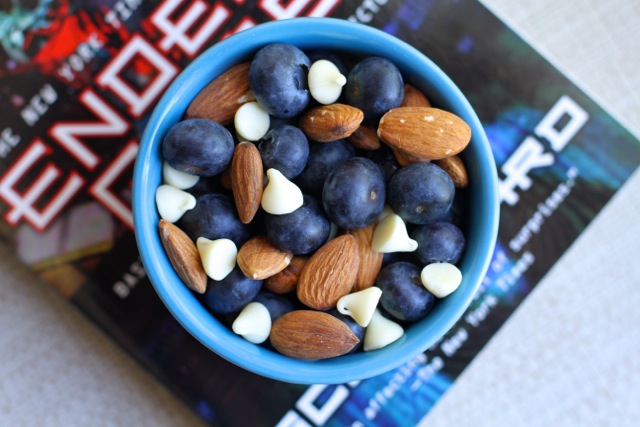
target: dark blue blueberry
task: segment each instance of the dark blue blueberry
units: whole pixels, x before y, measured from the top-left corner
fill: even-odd
[[[286,295],[276,294],[266,289],[262,289],[253,301],[263,304],[269,312],[272,322],[284,314],[293,310],[296,309],[296,304],[290,295]]]
[[[424,318],[432,309],[435,302],[435,297],[422,284],[420,276],[422,270],[414,264],[407,262],[397,262],[388,265],[382,269],[378,275],[375,285],[383,291],[379,303],[390,315],[399,320],[406,321],[415,321]]]
[[[454,184],[448,174],[441,168],[433,163],[425,162],[418,162],[406,166],[398,170],[392,177],[389,183],[387,201],[393,211],[407,222],[415,224],[425,224],[440,219],[450,208],[453,202],[455,194]]]
[[[195,118],[197,119],[187,119],[177,123],[170,128],[162,143],[163,158],[175,169],[191,174],[205,177],[219,174],[226,169],[230,163],[234,149],[233,137],[227,129],[218,123],[205,119]]]
[[[414,253],[418,260],[424,265],[439,262],[445,262],[455,264],[459,261],[463,252],[465,244],[465,239],[463,234],[459,228],[451,223],[438,221],[428,224],[419,226],[411,232],[411,237],[418,242],[418,248]]]
[[[348,75],[344,91],[347,103],[361,109],[364,114],[364,122],[371,124],[377,124],[382,115],[393,108],[399,107],[404,97],[404,83],[401,73],[393,63],[384,58],[372,56],[360,61],[351,71]]]
[[[385,183],[384,176],[380,167],[370,160],[363,157],[354,157],[341,163],[330,172],[325,181],[322,198],[324,208],[327,216],[340,228],[351,230],[365,227],[375,221],[384,208],[385,200]]]
[[[299,175],[306,166],[309,155],[309,145],[306,137],[302,131],[296,127],[288,125],[281,125],[270,129],[257,146],[260,153],[265,171],[271,168],[276,169],[283,174],[289,181]]]
[[[310,151],[306,166],[302,173],[293,181],[300,187],[303,192],[314,195],[320,196],[323,189],[325,179],[334,167],[355,155],[355,150],[353,146],[345,140],[339,140],[331,142],[322,143],[310,141]]]
[[[305,195],[303,205],[291,213],[283,215],[277,215],[265,214],[264,219],[264,228],[267,236],[274,245],[280,249],[295,254],[308,254],[314,252],[327,241],[331,228],[329,220],[327,219],[318,202],[308,195]]]
[[[327,313],[333,316],[342,321],[350,328],[353,333],[360,341],[349,353],[353,353],[357,351],[362,347],[364,338],[365,331],[365,327],[360,325],[351,317],[347,315],[344,315],[335,308],[331,308]]]
[[[376,150],[368,152],[367,155],[368,158],[380,166],[384,175],[386,184],[390,181],[391,177],[400,167],[395,157],[391,148],[382,143],[380,148]]]
[[[204,295],[204,300],[206,305],[212,312],[220,314],[225,314],[238,312],[254,299],[260,290],[262,285],[262,281],[250,279],[243,274],[237,266],[233,271],[226,276],[223,280],[217,281],[209,278],[206,291]]]
[[[197,198],[196,207],[184,213],[179,221],[178,226],[194,241],[199,237],[204,237],[213,240],[221,238],[227,238],[231,240],[239,247],[251,237],[251,228],[247,225],[242,223],[238,216],[236,208],[231,197],[229,195],[212,193],[203,195]]]
[[[258,102],[270,115],[284,118],[296,116],[302,112],[309,103],[310,97],[308,90],[307,78],[308,70],[311,64],[309,58],[299,49],[293,45],[282,43],[274,43],[263,47],[255,55],[250,68],[250,86]]]

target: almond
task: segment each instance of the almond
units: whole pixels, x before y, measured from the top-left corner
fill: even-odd
[[[396,149],[393,149],[392,151],[395,159],[401,167],[403,167],[413,163],[420,162],[427,162],[431,160],[427,159],[423,159],[406,153]]]
[[[296,255],[291,260],[290,264],[282,271],[268,278],[264,282],[264,287],[270,291],[279,294],[283,294],[291,292],[294,290],[298,282],[301,271],[308,260],[308,257]]]
[[[373,234],[376,226],[375,222],[368,226],[351,232],[356,241],[358,251],[360,258],[360,262],[356,282],[352,290],[353,292],[362,290],[371,287],[375,282],[382,265],[383,259],[383,254],[372,249],[372,242]]]
[[[190,104],[187,109],[186,114],[186,118],[204,118],[215,121],[225,126],[233,123],[235,114],[241,105],[251,101],[255,101],[255,97],[250,89],[249,80],[250,61],[236,65],[216,78],[203,89],[199,93]]]
[[[262,280],[278,273],[286,268],[289,264],[292,258],[292,254],[281,250],[272,245],[266,236],[257,236],[252,238],[242,245],[238,252],[237,259],[237,264],[246,276],[255,280]]]
[[[303,268],[297,286],[297,295],[299,300],[308,307],[323,311],[335,307],[339,299],[350,292],[356,282],[360,261],[356,240],[351,234],[344,234],[333,239],[326,243],[313,254]]]
[[[467,187],[469,183],[467,171],[465,166],[461,158],[457,154],[443,159],[433,161],[450,175],[456,189],[457,188],[463,188]]]
[[[178,275],[187,286],[194,291],[201,294],[205,292],[207,284],[207,277],[201,262],[200,255],[194,242],[180,228],[165,220],[159,220],[159,229],[160,239],[171,264]]]
[[[310,310],[294,310],[283,315],[274,322],[270,334],[270,342],[277,351],[287,356],[298,359],[315,360],[336,357],[350,352],[360,341],[343,321],[327,313]]]
[[[356,131],[351,134],[347,139],[355,148],[372,151],[379,149],[381,145],[375,129],[365,125],[361,124]]]
[[[243,223],[248,224],[253,218],[259,209],[263,192],[264,174],[262,160],[259,152],[256,146],[250,142],[240,142],[235,148],[231,163],[231,186],[237,211],[240,219]]]
[[[304,113],[299,122],[299,128],[305,133],[307,137],[315,141],[322,142],[329,142],[349,137],[354,132],[358,129],[364,117],[363,112],[358,108],[343,104],[336,103],[329,105],[324,105],[310,109]]]
[[[378,130],[378,135],[386,144],[395,149],[422,159],[441,159],[459,153],[468,145],[471,137],[471,131],[469,125],[456,115],[446,111],[429,107],[399,107],[388,112],[380,119]]]
[[[431,107],[431,104],[425,95],[418,89],[416,87],[409,84],[404,84],[404,97],[400,107]]]

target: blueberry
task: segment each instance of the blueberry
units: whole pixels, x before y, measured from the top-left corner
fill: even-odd
[[[184,120],[177,123],[170,128],[162,143],[163,158],[174,168],[183,172],[204,177],[217,175],[226,169],[232,158],[234,147],[234,142],[231,133],[223,126],[210,120],[197,118]]]
[[[333,316],[342,321],[350,328],[353,333],[360,341],[349,353],[353,353],[357,351],[362,347],[364,338],[365,331],[365,327],[358,324],[354,319],[347,315],[344,315],[335,308],[331,308],[327,313]]]
[[[328,239],[331,228],[330,222],[326,217],[319,204],[316,200],[305,194],[303,205],[291,213],[283,215],[277,215],[265,214],[264,219],[264,227],[267,236],[274,245],[280,249],[295,254],[308,254],[317,250]]]
[[[227,195],[211,193],[198,197],[195,208],[188,211],[183,215],[178,224],[181,229],[194,241],[199,237],[204,237],[213,240],[221,238],[227,238],[231,240],[239,247],[251,237],[251,228],[247,225],[242,223],[239,218],[231,197]]]
[[[296,127],[288,125],[280,125],[269,130],[258,145],[258,149],[260,153],[265,170],[272,168],[276,169],[284,175],[287,179],[291,180],[300,174],[306,165],[309,155],[309,145],[306,137],[302,131]]]
[[[464,235],[458,227],[448,222],[437,221],[429,224],[419,226],[411,232],[411,237],[418,242],[418,249],[414,252],[419,261],[424,265],[437,262],[445,262],[455,264],[459,261],[464,249],[465,243]]]
[[[310,95],[308,91],[307,78],[308,70],[311,64],[309,58],[299,49],[293,45],[282,43],[274,43],[262,47],[255,55],[250,68],[250,84],[257,101],[270,115],[284,118],[296,116],[304,110],[310,101]]]
[[[322,198],[324,208],[327,215],[338,227],[349,230],[362,228],[374,222],[382,211],[385,203],[385,183],[384,176],[380,167],[370,160],[363,157],[354,157],[341,163],[332,170],[327,177],[324,184]]]
[[[339,140],[331,142],[322,143],[310,141],[310,151],[306,166],[302,173],[293,181],[300,187],[303,192],[314,195],[320,196],[323,189],[324,182],[327,176],[332,169],[339,164],[355,155],[355,149],[351,144],[344,140]]]
[[[395,157],[391,148],[386,145],[382,144],[380,148],[376,150],[368,152],[367,155],[368,158],[373,161],[380,166],[384,175],[386,184],[390,181],[391,177],[400,167]]]
[[[379,303],[390,315],[399,320],[406,321],[415,321],[424,318],[432,309],[435,302],[435,297],[422,284],[420,276],[421,269],[413,263],[405,262],[395,262],[384,267],[380,272],[376,281],[376,285],[383,291]]]
[[[364,114],[364,122],[371,124],[377,124],[382,115],[393,108],[399,107],[404,97],[404,83],[401,73],[393,63],[384,58],[372,56],[360,61],[351,71],[348,75],[344,91],[347,103],[361,109]]]
[[[253,301],[254,302],[258,302],[264,305],[267,309],[270,315],[272,322],[284,314],[294,310],[296,306],[292,298],[288,295],[277,294],[262,288]]]
[[[450,208],[453,202],[455,194],[454,184],[448,174],[441,168],[433,163],[425,162],[418,162],[406,166],[395,172],[389,183],[388,190],[389,196],[387,201],[393,211],[407,222],[415,224],[426,224],[442,217]]]
[[[207,307],[214,313],[223,314],[234,313],[239,311],[256,297],[262,286],[262,281],[250,279],[243,274],[239,267],[237,267],[222,280],[218,281],[211,279],[208,280],[207,289],[204,295],[204,300]]]

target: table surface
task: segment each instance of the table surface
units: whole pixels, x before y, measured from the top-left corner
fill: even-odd
[[[640,171],[636,172],[505,324],[422,422],[431,426],[636,426],[640,417],[640,263],[635,262],[640,249]],[[43,426],[81,425],[194,426],[202,424],[195,415],[50,287],[36,280],[4,247],[0,247],[0,326],[0,425]],[[631,131],[640,137],[640,52],[636,46],[640,36],[640,2],[633,0],[591,0],[516,2],[505,0],[482,1]]]

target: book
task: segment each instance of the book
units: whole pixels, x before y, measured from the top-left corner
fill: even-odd
[[[24,263],[54,287],[211,425],[415,425],[437,401],[640,163],[638,140],[476,0],[448,1],[388,0],[306,0],[293,2],[232,0],[225,1],[43,2],[33,9],[12,9],[0,13],[2,43],[0,149],[0,240]],[[498,242],[489,271],[469,310],[440,342],[402,367],[374,378],[350,384],[302,386],[274,381],[251,374],[217,357],[190,336],[170,315],[147,280],[136,250],[129,207],[131,174],[138,142],[153,105],[176,74],[204,49],[235,32],[264,21],[300,16],[329,16],[357,21],[386,31],[417,47],[450,75],[476,109],[490,140],[499,169],[502,201]]]

